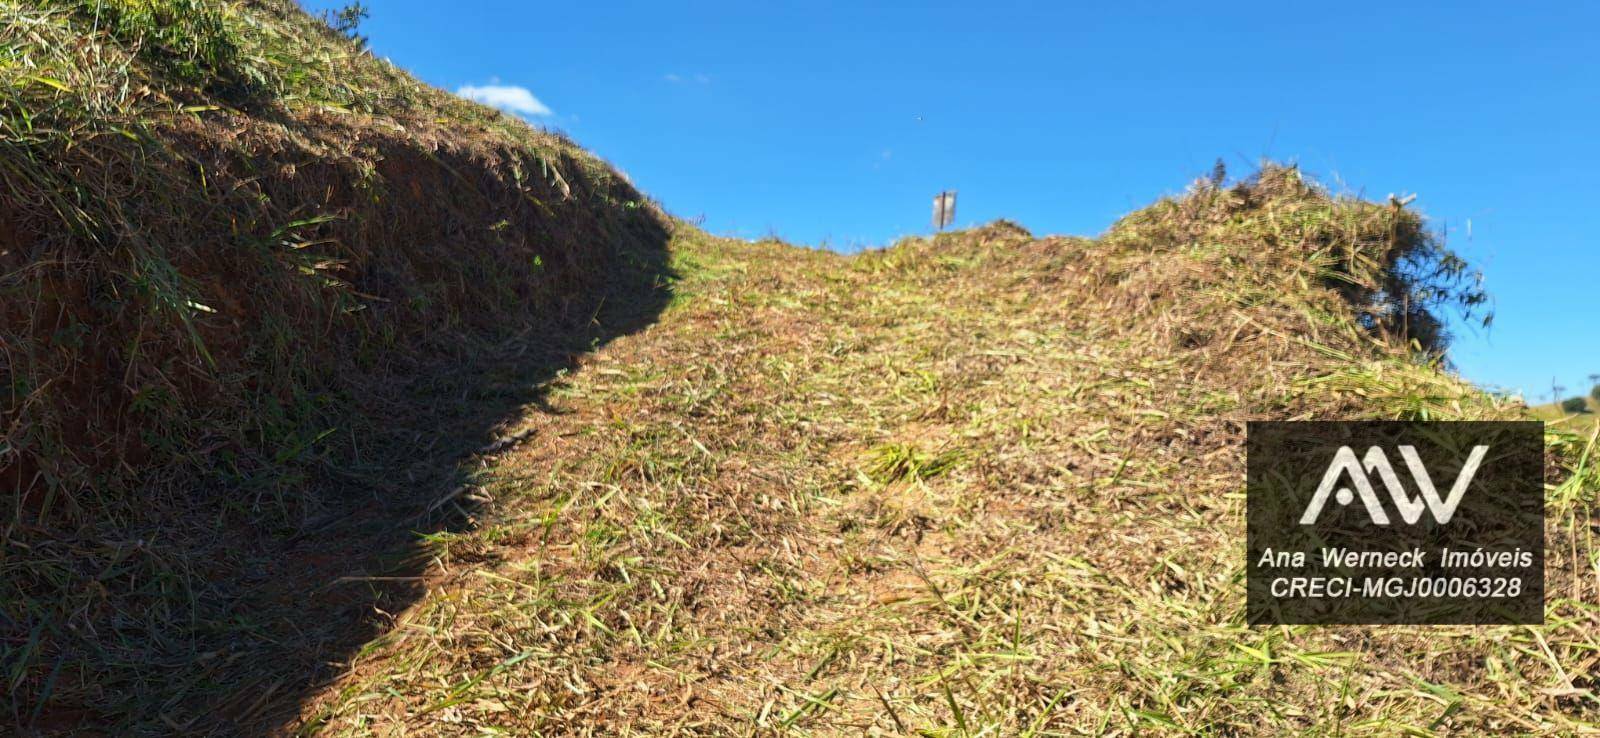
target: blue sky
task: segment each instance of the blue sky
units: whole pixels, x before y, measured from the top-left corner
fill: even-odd
[[[1600,5],[1209,4],[988,2],[959,4],[814,3],[555,3],[374,0],[364,27],[374,50],[432,84],[494,100],[540,125],[564,131],[623,170],[671,211],[733,236],[767,235],[844,250],[885,244],[902,235],[927,232],[931,196],[943,188],[959,190],[958,225],[1010,217],[1038,233],[1097,234],[1121,216],[1207,172],[1219,155],[1239,174],[1265,156],[1293,162],[1337,187],[1380,198],[1390,193],[1418,193],[1417,205],[1448,233],[1450,245],[1484,270],[1497,315],[1491,331],[1461,329],[1452,356],[1467,378],[1545,401],[1553,377],[1577,394],[1600,369],[1596,212],[1600,197]],[[312,10],[341,4],[314,0]]]

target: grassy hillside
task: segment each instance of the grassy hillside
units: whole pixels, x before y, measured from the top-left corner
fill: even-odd
[[[491,440],[494,422],[530,397],[528,384],[659,309],[668,295],[657,289],[673,224],[611,168],[566,140],[416,82],[282,0],[229,3],[192,0],[0,1],[0,645],[0,714],[23,724],[71,724],[81,716],[157,730],[184,705],[226,721],[219,698],[236,694],[246,708],[264,691],[286,695],[320,673],[329,645],[363,637],[370,598],[310,604],[303,599],[324,556],[358,570],[374,557],[402,556],[436,488],[458,484],[457,460]],[[276,661],[277,671],[258,683],[239,664]],[[343,553],[316,550],[320,541],[338,542]]]
[[[1247,627],[1243,624],[1243,422],[1258,418],[1510,418],[1520,413],[1372,335],[1326,277],[1370,235],[1387,233],[1393,208],[1332,200],[1281,168],[1234,189],[1207,185],[1128,217],[1100,239],[1036,238],[1007,223],[848,257],[768,243],[697,239],[677,249],[678,297],[654,327],[619,340],[551,387],[551,402],[508,426],[532,434],[518,449],[487,458],[471,483],[497,502],[472,532],[437,539],[429,593],[350,663],[350,672],[309,703],[300,726],[329,734],[897,735],[1281,734],[1570,734],[1594,728],[1595,553],[1586,531],[1597,482],[1593,467],[1563,468],[1550,489],[1550,625],[1541,628]],[[1593,450],[1593,438],[1551,437],[1562,459],[1569,449]]]
[[[421,358],[461,349],[461,339],[586,318],[626,251],[662,253],[669,224],[613,170],[570,143],[419,83],[364,53],[284,0],[238,4],[175,0],[86,0],[0,4],[0,177],[0,268],[3,305],[5,469],[0,485],[28,495],[31,508],[94,514],[107,490],[148,483],[141,471],[217,466],[272,493],[284,464],[354,450],[328,411]]]
[[[848,257],[779,243],[718,239],[669,220],[602,162],[564,141],[417,83],[277,0],[214,4],[175,0],[0,3],[0,313],[1,439],[0,720],[39,734],[592,735],[1573,734],[1597,730],[1597,664],[1594,434],[1549,433],[1548,622],[1544,627],[1245,627],[1242,427],[1248,419],[1519,418],[1526,411],[1477,391],[1440,368],[1441,310],[1481,303],[1464,269],[1405,207],[1333,197],[1282,166],[1235,184],[1206,181],[1127,217],[1098,238],[1036,237],[1006,222]]]
[[[1584,397],[1588,410],[1584,413],[1568,413],[1557,403],[1549,403],[1532,407],[1529,412],[1535,418],[1545,421],[1554,427],[1575,433],[1584,434],[1600,426],[1600,403],[1596,403],[1592,398]]]

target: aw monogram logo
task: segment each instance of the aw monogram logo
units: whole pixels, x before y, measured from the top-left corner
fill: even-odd
[[[1246,473],[1246,622],[1255,625],[1298,624],[1535,624],[1544,622],[1545,434],[1543,424],[1535,421],[1248,421],[1245,431]]]
[[[1399,445],[1398,450],[1420,494],[1416,498],[1409,495],[1381,446],[1370,446],[1363,458],[1358,458],[1350,446],[1340,446],[1299,521],[1302,526],[1316,523],[1330,495],[1342,506],[1350,505],[1358,495],[1372,521],[1379,526],[1390,526],[1391,520],[1372,484],[1369,474],[1377,474],[1405,524],[1417,524],[1425,510],[1441,525],[1450,521],[1490,448],[1486,445],[1475,445],[1446,497],[1440,498],[1428,470],[1413,445]],[[1356,491],[1338,485],[1341,478],[1347,476]]]

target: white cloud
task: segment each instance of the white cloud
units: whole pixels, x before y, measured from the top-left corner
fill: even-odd
[[[466,85],[457,89],[456,94],[464,98],[481,103],[510,112],[530,116],[548,116],[553,114],[552,110],[534,96],[530,90],[524,87],[512,85],[503,85],[491,83],[486,85]]]
[[[697,73],[687,76],[674,73],[668,73],[663,75],[663,79],[668,82],[674,84],[678,84],[691,83],[699,85],[706,85],[711,82],[711,78],[707,75],[703,73]]]

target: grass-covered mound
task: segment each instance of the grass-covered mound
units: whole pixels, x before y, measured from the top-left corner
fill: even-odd
[[[1531,407],[1530,414],[1534,417],[1545,421],[1552,426],[1575,433],[1582,434],[1600,426],[1600,402],[1591,397],[1579,397],[1584,403],[1584,411],[1574,412],[1570,405],[1575,405],[1571,400],[1561,403],[1549,403]]]
[[[420,84],[282,0],[224,3],[192,0],[66,0],[0,4],[0,453],[0,485],[22,516],[92,515],[136,480],[144,495],[171,476],[206,468],[248,483],[282,486],[282,469],[314,458],[359,455],[342,414],[349,399],[427,356],[460,348],[463,336],[509,333],[562,320],[586,319],[625,251],[660,252],[667,233],[664,218],[608,166],[564,140]]]
[[[420,85],[284,3],[121,0],[0,4],[0,367],[9,393],[0,399],[0,722],[45,734],[669,735],[1566,734],[1595,729],[1594,439],[1551,434],[1548,625],[1536,628],[1248,628],[1243,625],[1243,423],[1254,418],[1513,418],[1523,413],[1441,370],[1443,311],[1483,301],[1466,270],[1404,205],[1337,198],[1278,166],[1232,186],[1212,179],[1123,219],[1098,239],[1035,237],[1007,222],[852,256],[708,237],[671,224],[603,164],[566,142]]]
[[[280,712],[340,648],[360,642],[373,607],[399,607],[382,586],[358,578],[373,559],[410,561],[409,531],[445,528],[432,503],[459,485],[455,461],[495,439],[494,424],[508,408],[534,399],[532,384],[570,364],[570,356],[644,320],[667,299],[657,285],[672,224],[609,166],[562,138],[421,84],[283,0],[204,2],[197,0],[0,0],[0,675],[0,723],[69,729],[81,722],[181,734],[199,716],[210,725],[243,724],[264,709]]]
[[[1597,482],[1590,437],[1550,436],[1549,624],[1543,627],[1245,627],[1244,423],[1253,419],[1477,419],[1521,417],[1521,407],[1484,394],[1442,370],[1428,348],[1442,314],[1408,312],[1423,290],[1445,302],[1474,304],[1474,284],[1404,206],[1332,197],[1286,167],[1228,187],[1209,182],[1126,217],[1098,239],[1036,237],[1007,222],[847,257],[769,242],[690,242],[675,252],[678,298],[651,330],[619,339],[551,388],[549,406],[523,415],[528,443],[485,460],[472,484],[497,503],[478,529],[436,541],[433,588],[303,710],[300,726],[315,734],[702,735],[1434,735],[1574,734],[1595,727],[1596,596],[1590,528]]]

